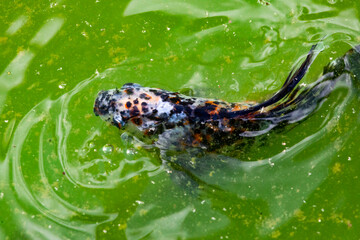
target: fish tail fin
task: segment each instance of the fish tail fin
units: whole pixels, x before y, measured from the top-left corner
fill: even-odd
[[[262,109],[267,107],[278,103],[292,93],[294,89],[297,85],[302,79],[305,75],[311,65],[318,54],[320,52],[316,50],[317,46],[317,44],[313,45],[308,54],[306,58],[298,69],[296,70],[293,69],[288,76],[286,80],[280,90],[274,95],[269,99],[259,104],[254,106],[250,109],[248,109],[252,112],[255,112]]]
[[[349,51],[343,56],[336,59],[324,67],[323,75],[315,82],[307,87],[295,87],[298,82],[304,75],[311,63],[314,56],[314,45],[311,49],[306,59],[300,67],[294,74],[290,74],[282,89],[265,103],[270,101],[271,105],[270,105],[262,111],[258,111],[252,116],[259,120],[261,119],[269,121],[274,124],[282,122],[296,122],[301,120],[311,114],[319,105],[318,103],[329,95],[335,88],[337,82],[342,81],[353,90],[359,91],[360,87],[360,44]]]

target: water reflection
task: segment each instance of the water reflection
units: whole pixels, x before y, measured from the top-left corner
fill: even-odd
[[[31,39],[30,44],[41,46],[41,47],[48,43],[56,34],[61,28],[64,22],[64,19],[60,18],[50,18],[52,19],[48,19],[47,21],[41,28],[33,38]]]
[[[22,83],[25,77],[25,74],[32,60],[35,56],[34,50],[29,49],[24,51],[19,51],[17,55],[8,65],[5,69],[0,76],[0,114],[2,113],[6,99],[7,93],[12,89],[16,87]],[[32,44],[42,47],[50,41],[56,34],[61,28],[64,22],[63,18],[54,18],[48,20],[48,22],[44,24],[30,42]],[[27,19],[25,16],[21,16],[12,23],[7,31],[7,33],[11,35],[14,34],[26,23]]]
[[[26,16],[22,15],[18,17],[9,27],[6,31],[6,34],[11,35],[15,34],[18,30],[24,26],[28,20],[28,18]]]
[[[28,50],[29,51],[20,51],[17,56],[13,59],[0,76],[0,115],[2,112],[4,107],[4,103],[6,99],[7,93],[12,89],[21,84],[24,79],[25,75],[25,73],[31,61],[34,57],[35,55],[32,51]]]

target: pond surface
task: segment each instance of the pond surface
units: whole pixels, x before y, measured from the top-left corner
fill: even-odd
[[[158,0],[107,1],[103,0],[79,1],[1,1],[0,7],[0,128],[0,239],[265,239],[269,238],[290,239],[360,239],[360,150],[359,146],[360,102],[358,92],[339,87],[305,120],[271,132],[249,143],[236,156],[209,154],[196,161],[202,161],[205,171],[193,173],[203,182],[199,186],[187,185],[173,175],[171,170],[163,165],[156,149],[144,149],[140,143],[130,135],[108,125],[93,114],[94,99],[100,90],[119,87],[128,82],[135,82],[145,86],[183,92],[196,96],[221,99],[232,102],[250,100],[261,101],[280,89],[291,69],[302,61],[313,44],[323,39],[322,51],[303,80],[305,84],[312,83],[320,76],[325,65],[360,43],[360,2],[356,0],[305,0],[299,1],[227,0],[220,1]]]

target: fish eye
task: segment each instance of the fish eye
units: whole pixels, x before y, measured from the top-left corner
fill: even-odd
[[[126,123],[121,116],[122,115],[117,114],[115,116],[114,114],[113,120],[113,124],[119,128],[120,129],[124,128],[124,127]]]

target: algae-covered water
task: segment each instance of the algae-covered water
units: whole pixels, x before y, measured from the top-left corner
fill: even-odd
[[[304,0],[300,1],[226,0],[217,1],[201,0],[142,0],[120,1],[93,0],[89,1],[1,1],[0,30],[0,239],[306,239],[360,239],[360,152],[359,148],[360,100],[356,92],[340,86],[305,120],[271,132],[250,142],[235,157],[231,154],[217,155],[210,153],[199,160],[205,170],[193,173],[202,183],[198,185],[186,185],[173,176],[173,171],[162,164],[157,149],[146,149],[132,136],[106,124],[93,114],[93,104],[98,91],[118,87],[128,82],[182,92],[196,96],[221,99],[229,101],[264,100],[281,87],[291,69],[304,59],[311,46],[323,39],[320,53],[303,81],[306,85],[313,82],[321,75],[324,65],[360,43],[360,2],[356,0]]]

